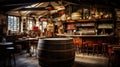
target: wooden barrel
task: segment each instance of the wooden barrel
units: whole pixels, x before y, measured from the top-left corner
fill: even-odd
[[[79,20],[81,18],[81,14],[78,12],[73,12],[71,15],[71,19],[74,20]]]
[[[39,45],[38,49],[39,47],[39,54],[38,52],[39,61],[39,65],[42,67],[72,67],[74,63],[75,55],[75,50],[73,42],[73,39],[71,38],[47,38],[39,40],[38,45]]]

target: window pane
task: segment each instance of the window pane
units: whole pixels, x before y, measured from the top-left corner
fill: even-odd
[[[19,31],[19,26],[18,28],[19,24],[19,17],[13,16],[8,16],[8,30],[15,31]]]
[[[27,25],[27,29],[30,30],[32,30],[33,26],[33,24],[32,19],[28,19]]]

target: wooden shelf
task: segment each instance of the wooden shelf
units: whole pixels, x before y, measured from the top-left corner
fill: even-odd
[[[88,28],[86,27],[91,28],[95,28],[95,26],[75,26],[78,28]]]
[[[114,29],[112,28],[97,28],[100,29]]]
[[[67,20],[63,23],[76,23],[87,22],[95,22],[97,20],[89,20],[82,19],[78,20]]]
[[[113,19],[98,19],[98,21],[113,21]]]

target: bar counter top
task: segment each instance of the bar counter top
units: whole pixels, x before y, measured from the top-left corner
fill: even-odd
[[[61,36],[70,37],[109,37],[113,35],[76,35],[64,34],[57,34],[57,36]]]

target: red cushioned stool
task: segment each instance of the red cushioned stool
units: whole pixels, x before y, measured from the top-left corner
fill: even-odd
[[[93,45],[93,55],[96,53],[98,56],[99,51],[98,47],[99,45],[95,43],[91,45]]]
[[[108,49],[107,48],[107,43],[102,43],[102,52],[103,56],[107,56]]]
[[[80,46],[81,41],[80,38],[74,38],[73,41],[76,49],[76,53],[80,53],[81,51],[81,44]]]
[[[88,42],[83,42],[82,45],[82,50],[83,54],[86,53],[88,53]]]

